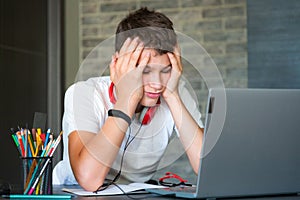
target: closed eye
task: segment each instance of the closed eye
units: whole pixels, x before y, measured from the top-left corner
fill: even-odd
[[[172,71],[172,66],[170,65],[165,67],[159,72],[164,73],[170,73],[171,69]],[[146,66],[143,71],[143,74],[147,74],[151,73],[152,70],[150,66]]]
[[[148,67],[145,67],[143,71],[143,74],[149,74],[151,71],[152,70]]]
[[[162,70],[160,71],[163,73],[169,73],[171,71],[172,67],[171,65],[166,67]]]

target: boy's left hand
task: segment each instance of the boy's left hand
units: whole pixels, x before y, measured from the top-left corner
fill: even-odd
[[[179,80],[181,76],[182,72],[182,67],[180,51],[178,44],[175,48],[173,53],[167,53],[168,56],[170,60],[172,67],[171,74],[165,89],[162,95],[163,95],[163,98],[166,99],[172,95],[178,96],[178,86]]]

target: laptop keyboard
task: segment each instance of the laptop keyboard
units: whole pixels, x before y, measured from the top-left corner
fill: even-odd
[[[174,187],[164,188],[164,190],[175,192],[179,192],[192,193],[196,193],[196,187],[194,186],[188,186],[184,187]]]

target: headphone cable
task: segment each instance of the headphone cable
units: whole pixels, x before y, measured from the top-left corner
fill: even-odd
[[[119,178],[120,177],[123,165],[123,161],[125,154],[126,151],[128,147],[136,137],[140,131],[142,126],[142,124],[141,124],[138,129],[134,136],[133,136],[131,140],[129,140],[130,138],[131,128],[129,125],[129,133],[125,143],[124,149],[122,154],[120,166],[119,170],[117,174],[112,180],[108,179],[104,179],[110,182],[106,183],[105,183],[98,187],[96,191],[93,192],[97,194],[97,192],[102,191],[106,189],[111,185],[113,184],[116,185],[115,183]]]

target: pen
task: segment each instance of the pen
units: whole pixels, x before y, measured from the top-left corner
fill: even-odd
[[[34,146],[36,146],[36,129],[33,128],[31,133],[34,143],[35,143]]]
[[[51,131],[51,129],[48,129],[45,137],[44,148],[47,146],[48,141]]]
[[[28,155],[28,136],[27,129],[22,129],[23,134],[25,139],[24,144],[25,142],[24,150],[25,148],[25,157],[29,156]]]
[[[72,197],[72,195],[61,194],[47,195],[28,195],[16,194],[12,194],[10,195],[2,195],[3,198],[18,199],[71,199]]]
[[[61,131],[54,143],[50,150],[49,149],[48,156],[50,156],[50,158],[53,154],[55,150],[60,142],[62,135],[63,132]]]
[[[39,135],[37,131],[36,136],[36,149],[35,156],[34,157],[38,156],[38,154],[42,144],[42,140],[40,136],[40,133]]]
[[[33,138],[31,133],[29,129],[27,130],[28,132],[28,138],[29,144],[31,151],[32,155],[34,155],[35,150],[35,146]]]
[[[20,147],[22,154],[22,156],[25,156],[25,152],[23,143],[21,135],[21,134],[18,130],[17,134],[16,132],[17,138],[19,142]]]
[[[21,156],[22,156],[22,152],[20,148],[20,143],[19,145],[18,140],[16,136],[15,135],[11,135],[18,150]]]

